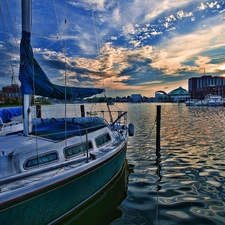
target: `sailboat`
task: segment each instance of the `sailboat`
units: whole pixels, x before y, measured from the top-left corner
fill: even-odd
[[[118,116],[112,122],[108,122],[103,118],[96,116],[85,117],[85,116],[70,118],[31,118],[31,97],[33,94],[58,99],[83,98],[98,94],[103,93],[105,89],[97,88],[65,87],[52,84],[34,57],[30,41],[31,37],[31,0],[22,0],[22,36],[20,46],[20,67],[19,76],[23,98],[23,133],[11,133],[5,136],[0,136],[0,211],[1,225],[6,224],[51,224],[59,221],[86,204],[108,186],[120,174],[124,167],[126,159],[126,152],[128,137],[134,135],[134,127],[132,123],[128,124],[126,111],[122,111],[118,112]]]

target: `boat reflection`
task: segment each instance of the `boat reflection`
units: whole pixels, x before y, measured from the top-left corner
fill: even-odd
[[[131,172],[133,167],[126,162],[124,165],[122,170],[111,184],[102,191],[98,196],[91,200],[84,206],[78,210],[75,211],[65,218],[63,218],[56,224],[61,225],[70,225],[74,224],[79,225],[94,225],[96,224],[107,225],[111,223],[122,216],[122,211],[119,207],[122,201],[126,198],[127,194],[127,190],[128,178]]]

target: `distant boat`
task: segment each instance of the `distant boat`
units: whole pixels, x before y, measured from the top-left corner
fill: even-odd
[[[114,102],[113,101],[109,101],[108,103],[107,101],[107,105],[114,105]]]
[[[224,102],[223,98],[219,95],[207,95],[205,99],[207,102],[208,100],[208,106],[223,106]]]
[[[31,0],[22,0],[22,37],[20,47],[20,71],[19,76],[21,83],[23,99],[23,131],[19,134],[10,134],[5,136],[1,136],[0,155],[0,224],[47,224],[56,222],[83,206],[98,194],[114,180],[123,169],[126,159],[126,152],[128,136],[134,134],[134,128],[133,124],[127,124],[127,111],[118,111],[118,116],[110,123],[103,118],[97,116],[68,118],[31,118],[31,100],[32,94],[64,100],[89,97],[98,94],[103,93],[105,89],[97,88],[67,87],[52,84],[33,56],[32,48],[30,43],[32,14],[31,9]]]
[[[196,102],[196,100],[188,99],[190,100],[185,101],[186,106],[194,106]]]
[[[207,101],[204,99],[200,100],[197,100],[194,105],[197,106],[208,106],[208,101]]]
[[[224,102],[223,98],[219,95],[214,95],[208,94],[208,96],[207,94],[203,100],[197,100],[194,104],[194,106],[223,106]]]

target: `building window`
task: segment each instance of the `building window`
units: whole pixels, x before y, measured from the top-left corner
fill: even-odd
[[[58,161],[58,156],[57,152],[52,152],[45,154],[35,157],[33,157],[29,159],[24,163],[24,167],[25,169],[29,169],[37,166],[40,165],[51,163],[57,161]]]
[[[103,135],[102,135],[95,139],[96,143],[97,148],[98,147],[105,144],[105,143],[109,143],[107,142],[111,141],[111,138],[109,134],[107,133]]]
[[[64,148],[64,154],[65,158],[69,158],[73,157],[77,154],[83,152],[85,152],[87,147],[86,142],[84,142],[78,145],[75,145]],[[88,150],[92,150],[93,148],[92,143],[90,140],[88,143]]]

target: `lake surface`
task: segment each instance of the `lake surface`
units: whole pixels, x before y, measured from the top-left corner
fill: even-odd
[[[225,107],[187,107],[185,104],[161,103],[161,148],[159,161],[157,161],[156,152],[156,106],[160,104],[150,103],[139,103],[135,104],[127,103],[118,103],[113,107],[128,111],[128,121],[134,123],[135,127],[135,136],[130,138],[127,150],[127,161],[128,165],[122,179],[113,185],[86,208],[79,213],[74,215],[62,224],[86,224],[140,225],[189,225],[193,223],[196,225],[220,225],[225,224]],[[64,105],[42,106],[42,116],[48,116],[48,110],[55,114],[55,117],[64,116]],[[73,116],[80,113],[78,106],[67,105],[67,116]],[[99,109],[99,104],[93,105],[85,104],[86,110],[95,110]]]

